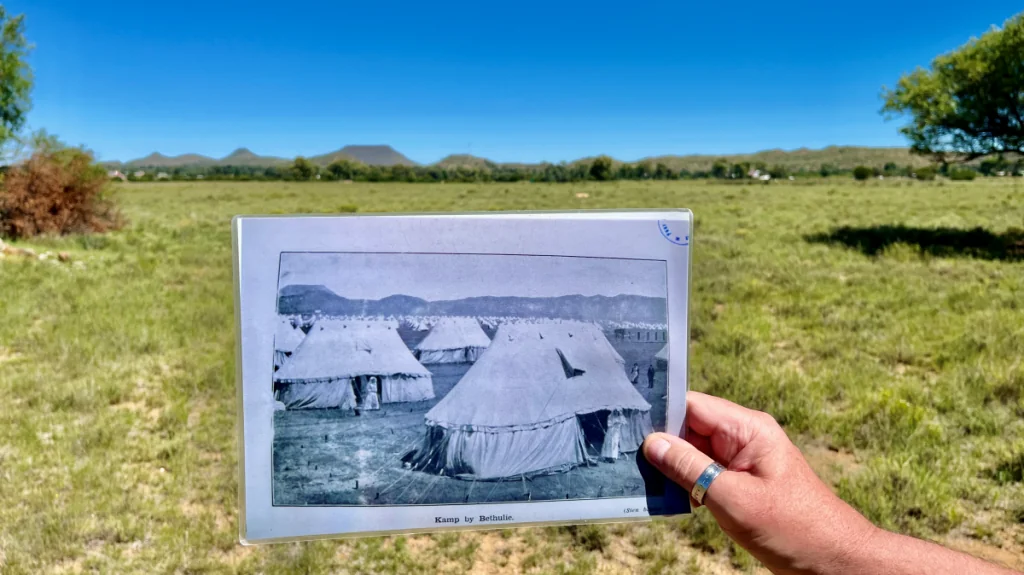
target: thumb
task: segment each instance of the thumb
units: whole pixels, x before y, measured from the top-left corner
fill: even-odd
[[[687,492],[691,492],[696,481],[707,467],[714,462],[711,458],[683,439],[666,433],[653,433],[646,438],[643,445],[643,449],[646,459],[667,477],[684,488]]]

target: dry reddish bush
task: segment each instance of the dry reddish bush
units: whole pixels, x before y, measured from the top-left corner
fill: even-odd
[[[120,227],[124,221],[108,194],[108,179],[103,169],[95,164],[89,154],[77,149],[63,149],[56,151],[35,152],[25,163],[12,167],[5,176],[0,191],[0,236],[16,239],[48,234],[54,235],[103,232]]]

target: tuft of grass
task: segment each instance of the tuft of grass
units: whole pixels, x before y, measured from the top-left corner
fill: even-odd
[[[570,535],[573,542],[576,546],[587,551],[603,552],[610,545],[610,538],[607,528],[601,525],[589,524],[574,526],[569,526],[561,528]]]
[[[933,533],[945,533],[960,524],[964,517],[955,487],[956,476],[947,470],[947,466],[928,458],[901,459],[888,456],[878,456],[869,461],[865,469],[853,477],[840,479],[838,487],[839,495],[858,509],[873,522],[887,529],[918,535]]]
[[[1000,461],[993,471],[992,475],[999,484],[1020,483],[1024,480],[1024,446],[1019,446],[1013,454]]]

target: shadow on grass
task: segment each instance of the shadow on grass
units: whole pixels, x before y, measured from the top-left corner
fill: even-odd
[[[876,256],[892,245],[899,243],[917,247],[922,254],[944,257],[972,257],[991,260],[1024,261],[1024,230],[1014,228],[1003,233],[997,234],[980,227],[969,229],[945,228],[921,228],[898,225],[881,225],[868,227],[854,227],[846,226],[835,228],[826,233],[808,235],[803,238],[810,243],[837,244],[856,249],[869,256]]]

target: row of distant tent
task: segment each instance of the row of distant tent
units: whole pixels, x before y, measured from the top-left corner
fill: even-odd
[[[440,323],[450,321],[453,316],[407,315],[390,315],[386,317],[377,316],[373,317],[334,316],[323,314],[316,314],[305,319],[301,316],[295,316],[297,323],[308,323],[315,319],[326,319],[384,321],[395,322],[401,327],[417,331],[429,330]],[[556,319],[537,317],[503,316],[474,316],[473,320],[486,329],[495,329],[501,325],[510,324],[559,323],[579,323],[579,320]],[[662,323],[656,323],[620,320],[616,321],[609,320],[601,322],[601,326],[607,329],[628,329],[658,331],[664,331],[667,327]]]
[[[372,375],[378,378],[382,402],[421,401],[434,398],[430,372],[420,363],[475,362],[453,389],[425,415],[426,431],[422,443],[403,457],[410,468],[475,479],[496,479],[562,470],[588,462],[586,426],[604,433],[609,414],[617,410],[627,422],[618,430],[621,452],[635,451],[651,430],[650,405],[626,379],[623,359],[596,325],[583,323],[507,324],[499,326],[492,342],[472,318],[454,318],[438,323],[415,349],[419,362],[398,336],[396,322],[319,320],[286,359],[286,346],[299,340],[302,332],[291,334],[283,324],[275,355],[283,364],[274,376],[277,399],[289,409],[336,408],[352,401],[353,382]],[[659,352],[667,362],[667,348]]]

